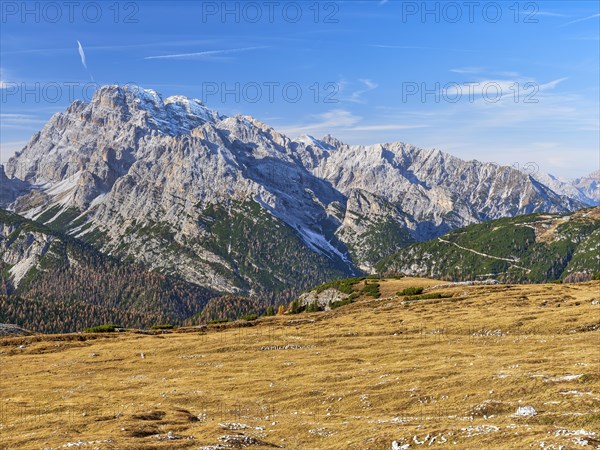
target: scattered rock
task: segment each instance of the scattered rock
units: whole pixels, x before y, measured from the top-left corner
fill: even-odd
[[[110,443],[113,441],[109,439],[105,440],[85,441],[81,441],[81,440],[74,442],[67,443],[62,446],[63,448],[67,448],[85,446],[103,443]]]
[[[262,441],[253,437],[241,434],[235,435],[227,435],[219,437],[218,439],[223,442],[234,448],[241,448],[251,446],[256,446],[279,447],[279,446]]]
[[[395,441],[393,441],[392,444],[392,450],[407,450],[410,448],[410,444],[400,444],[399,442]]]
[[[321,437],[325,437],[333,435],[334,433],[333,431],[329,430],[326,428],[318,428],[314,429],[310,429],[308,433],[313,434]]]
[[[538,414],[534,407],[530,406],[520,406],[522,407],[518,407],[516,412],[515,412],[514,416],[527,417],[532,417]]]
[[[275,350],[280,350],[301,349],[305,349],[314,348],[314,345],[302,345],[292,344],[288,344],[286,345],[279,345],[263,346],[259,349],[262,351]]]
[[[491,330],[487,329],[483,329],[477,331],[472,334],[472,336],[481,337],[485,336],[486,337],[500,337],[505,335],[505,334],[501,329]]]
[[[218,425],[227,430],[233,430],[233,431],[237,430],[241,430],[250,428],[248,425],[240,423],[218,423],[220,424]]]
[[[479,404],[473,406],[470,413],[471,416],[480,417],[489,417],[499,413],[503,411],[503,402],[496,400],[487,400]]]
[[[496,432],[501,429],[497,426],[489,425],[480,425],[476,426],[470,426],[461,429],[466,437],[473,437],[477,436]]]
[[[162,441],[167,440],[171,441],[174,440],[181,440],[186,439],[190,440],[195,438],[190,436],[186,437],[177,435],[170,431],[165,435],[160,435],[160,434],[153,436],[157,439]]]
[[[545,383],[546,382],[553,382],[568,381],[572,381],[580,378],[584,376],[584,374],[578,374],[574,375],[568,375],[552,377],[548,377],[544,378]]]

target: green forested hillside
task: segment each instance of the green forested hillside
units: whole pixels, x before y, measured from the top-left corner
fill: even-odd
[[[380,273],[401,273],[460,281],[493,278],[506,282],[540,282],[564,279],[585,279],[600,271],[599,251],[600,247],[600,208],[591,208],[568,215],[537,214],[491,221],[455,230],[437,239],[412,245],[389,257],[383,259],[376,265]]]

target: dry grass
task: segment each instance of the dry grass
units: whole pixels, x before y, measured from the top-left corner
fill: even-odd
[[[411,444],[410,449],[445,447],[464,449],[509,449],[542,448],[586,448],[575,444],[574,430],[600,431],[600,323],[599,282],[568,285],[458,286],[439,290],[455,296],[447,299],[406,302],[392,296],[403,287],[436,285],[434,280],[401,279],[381,283],[382,299],[361,301],[331,312],[269,318],[247,327],[212,327],[207,334],[192,330],[150,336],[131,333],[112,334],[110,338],[40,337],[7,338],[0,340],[1,379],[0,448],[17,449],[63,448],[68,443],[84,442],[79,448],[120,449],[198,448],[219,443],[222,436],[242,434],[248,437],[228,439],[233,447],[245,438],[251,448],[324,449],[390,449],[393,439]],[[513,417],[517,407],[531,405],[539,412],[535,417]],[[218,424],[243,423],[249,428],[231,431]],[[596,435],[587,448],[595,448],[600,442]]]

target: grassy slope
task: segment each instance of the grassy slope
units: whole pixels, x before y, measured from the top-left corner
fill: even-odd
[[[540,448],[541,442],[575,448],[574,437],[561,430],[600,430],[600,363],[598,359],[600,315],[600,282],[517,286],[460,286],[439,288],[432,291],[454,295],[449,299],[406,302],[393,294],[407,286],[434,286],[436,281],[407,279],[381,281],[381,299],[366,299],[330,312],[276,317],[260,320],[256,326],[211,326],[206,334],[195,331],[148,336],[125,333],[81,341],[77,335],[42,337],[7,338],[0,340],[1,389],[4,397],[0,406],[0,448],[56,448],[69,442],[111,440],[94,444],[94,448],[192,448],[217,443],[220,436],[241,433],[290,449],[390,449],[392,441],[438,437],[431,448],[490,449]],[[539,413],[533,418],[512,417],[518,406],[532,405]],[[227,432],[218,423],[241,422],[254,428]],[[159,440],[169,432],[189,439]]]

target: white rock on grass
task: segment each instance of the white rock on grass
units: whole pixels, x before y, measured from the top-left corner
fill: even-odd
[[[530,406],[520,406],[522,407],[518,407],[516,412],[515,412],[514,416],[525,417],[532,417],[538,414],[534,407]]]

